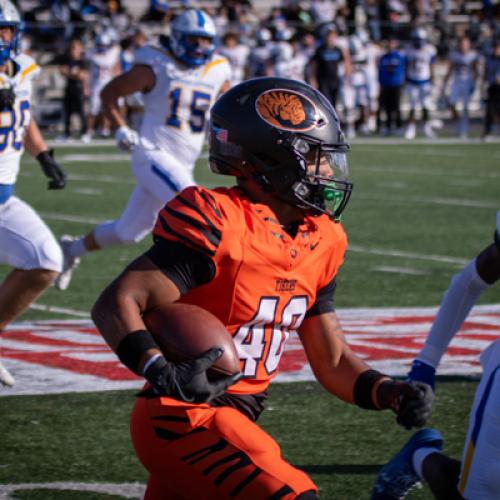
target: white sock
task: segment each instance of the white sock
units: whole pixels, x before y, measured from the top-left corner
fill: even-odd
[[[414,452],[412,459],[412,464],[414,469],[416,473],[420,479],[424,479],[422,472],[423,463],[426,457],[431,453],[440,452],[439,448],[429,447],[425,447],[419,448]]]
[[[470,311],[480,296],[490,286],[479,277],[476,268],[476,259],[473,259],[461,272],[453,276],[449,287],[443,296],[439,310],[435,318],[424,345],[417,357],[420,360],[435,367],[439,364],[440,360],[452,339],[468,315]]]
[[[81,237],[73,242],[69,248],[69,252],[72,257],[79,257],[87,253],[87,250],[84,244],[84,237]]]

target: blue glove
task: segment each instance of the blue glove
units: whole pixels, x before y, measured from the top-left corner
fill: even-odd
[[[435,391],[435,375],[436,371],[434,367],[422,361],[415,359],[412,363],[410,371],[408,375],[408,381],[416,381],[423,382],[431,386],[432,390]]]

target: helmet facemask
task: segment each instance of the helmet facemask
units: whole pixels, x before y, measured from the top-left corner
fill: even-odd
[[[20,35],[20,27],[19,23],[7,23],[0,21],[0,27],[2,28],[7,27],[11,29],[12,33],[12,37],[9,42],[5,42],[0,39],[0,65],[4,65],[7,61],[11,59],[17,55],[19,51]]]
[[[279,186],[274,186],[278,197],[300,208],[310,211],[315,214],[326,214],[337,223],[348,202],[352,191],[352,184],[348,179],[348,166],[346,154],[349,146],[329,146],[305,136],[295,135],[288,145],[294,152],[301,167],[301,172],[299,176],[291,186],[281,190]]]
[[[179,15],[172,23],[170,38],[168,42],[168,46],[174,56],[188,66],[194,67],[198,67],[208,62],[215,50],[216,46],[216,30],[215,25],[210,16],[198,9],[190,9]]]
[[[178,33],[176,43],[179,48],[177,54],[179,54],[179,59],[186,64],[190,66],[201,66],[207,62],[215,51],[215,46],[214,39],[210,37],[202,37],[210,42],[204,48],[197,40],[198,36],[194,35]]]
[[[12,32],[11,40],[7,42],[0,40],[0,65],[4,65],[8,61],[15,57],[19,53],[21,32],[23,28],[23,25],[19,13],[13,3],[8,0],[0,0],[0,28],[10,28]]]

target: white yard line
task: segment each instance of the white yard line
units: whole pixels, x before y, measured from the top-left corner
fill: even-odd
[[[82,162],[86,163],[99,161],[100,162],[123,162],[130,163],[130,154],[120,154],[94,153],[92,154],[75,154],[63,155],[59,158],[62,163],[67,162]]]
[[[70,181],[84,181],[109,183],[118,184],[122,184],[135,185],[136,183],[135,179],[131,178],[115,176],[105,175],[90,175],[70,173],[69,178]],[[21,177],[30,177],[39,176],[38,173],[29,172],[25,172],[21,171],[19,175]]]
[[[145,491],[145,485],[138,483],[124,483],[120,484],[110,483],[56,482],[48,482],[46,483],[24,483],[0,485],[0,500],[12,500],[14,496],[9,495],[18,491],[48,489],[50,490],[73,491],[83,491],[100,493],[120,496],[131,499],[142,499]]]
[[[413,196],[398,197],[396,196],[383,196],[385,197],[361,194],[356,195],[358,199],[372,201],[379,201],[385,204],[389,201],[392,202],[406,204],[421,204],[426,205],[430,204],[462,207],[486,209],[498,210],[500,205],[500,201],[489,201],[475,200],[460,198],[427,197]]]
[[[65,308],[37,303],[35,303],[30,305],[30,309],[51,313],[58,314],[62,314],[86,319],[90,318],[90,313],[84,311]]]
[[[58,213],[48,212],[40,212],[40,216],[44,219],[53,220],[64,221],[85,224],[91,224],[93,225],[102,223],[105,220],[90,217],[86,216],[81,216],[67,215]]]
[[[61,307],[53,306],[45,304],[41,304],[37,302],[37,303],[30,305],[30,309],[37,311],[42,311],[57,314],[65,314],[68,316],[74,316],[78,318],[90,318],[90,312],[80,311],[77,309],[69,309],[65,307]]]
[[[463,139],[456,137],[447,137],[431,139],[425,138],[419,138],[412,140],[408,140],[403,138],[368,137],[356,138],[351,141],[352,146],[358,145],[406,145],[410,146],[415,145],[426,145],[430,146],[437,145],[435,146],[444,145],[470,145],[479,146],[487,144],[500,144],[500,137],[495,137],[486,142],[478,138]]]
[[[401,274],[414,275],[427,275],[428,272],[420,270],[413,268],[404,267],[388,266],[378,266],[371,268],[375,271],[381,272]]]
[[[355,165],[352,169],[370,172],[393,173],[400,175],[412,175],[428,177],[431,176],[450,176],[450,170],[430,169],[425,169],[415,165],[389,166],[377,165],[361,166]],[[495,172],[481,173],[474,172],[473,177],[475,179],[479,178],[483,179],[496,178],[500,178],[500,173]],[[453,172],[453,178],[461,177],[466,179],[471,177],[471,171],[464,171],[462,172],[456,168]]]
[[[438,262],[452,264],[459,266],[465,265],[468,261],[467,259],[458,258],[447,256],[428,254],[424,254],[395,250],[376,248],[371,248],[358,245],[350,245],[348,247],[348,251],[376,255],[405,258],[428,261]]]
[[[70,190],[73,192],[81,195],[94,196],[99,196],[103,194],[103,191],[99,189],[87,188],[81,187],[83,188],[74,188]]]

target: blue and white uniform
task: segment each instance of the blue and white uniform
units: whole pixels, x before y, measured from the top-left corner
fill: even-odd
[[[431,103],[430,99],[431,93],[431,88],[432,66],[436,58],[437,50],[433,45],[426,43],[421,48],[413,47],[408,48],[405,52],[407,67],[407,87],[410,103],[410,108],[415,109],[422,108],[431,109]]]
[[[205,64],[193,67],[182,64],[162,47],[146,46],[136,52],[135,64],[149,66],[154,73],[156,80],[154,87],[148,92],[143,94],[144,110],[142,123],[139,133],[139,144],[132,152],[132,171],[137,181],[137,185],[131,195],[124,211],[118,220],[97,226],[95,232],[96,240],[101,247],[117,243],[117,235],[121,243],[131,243],[139,241],[152,231],[159,209],[179,191],[195,183],[193,175],[194,166],[204,143],[208,112],[226,82],[230,81],[231,69],[227,59],[219,55],[212,55]]]
[[[12,87],[15,94],[15,101],[12,111],[0,111],[0,263],[22,270],[43,269],[60,272],[62,268],[62,252],[52,233],[33,208],[13,194],[20,167],[21,158],[24,150],[24,137],[31,118],[32,81],[40,74],[40,68],[30,56],[21,54],[10,61],[15,67],[13,77],[0,73],[0,88]]]
[[[449,100],[451,104],[455,105],[461,101],[464,107],[468,107],[469,102],[475,87],[475,76],[474,67],[477,63],[479,57],[476,51],[471,51],[464,53],[457,51],[452,51],[449,56],[452,71],[451,76],[451,86]]]

